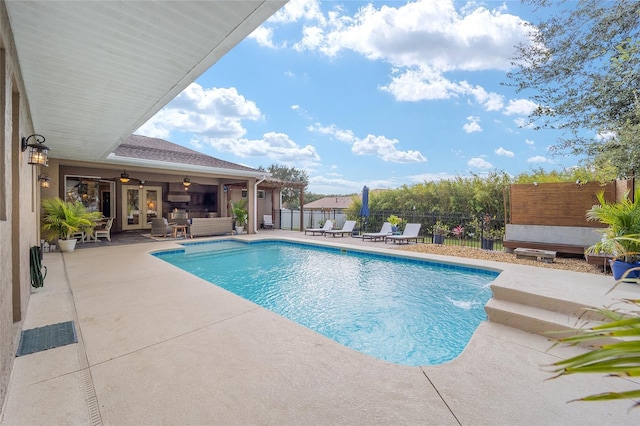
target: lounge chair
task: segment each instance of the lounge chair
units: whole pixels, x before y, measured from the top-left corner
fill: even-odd
[[[168,223],[166,218],[152,218],[152,223],[151,236],[159,236],[166,237],[173,234],[173,229],[172,224]]]
[[[333,237],[337,236],[335,235],[339,235],[343,238],[345,234],[347,234],[351,235],[355,226],[356,222],[357,221],[349,220],[344,224],[342,229],[338,230],[328,230],[324,232],[324,236],[330,235]]]
[[[274,223],[273,225],[272,215],[263,215],[263,228],[266,229],[274,229]]]
[[[376,241],[379,239],[383,240],[392,233],[392,227],[390,223],[388,222],[384,222],[380,231],[381,232],[373,233],[364,233],[362,236],[363,242],[365,239],[369,239],[372,241]]]
[[[403,243],[404,242],[408,243],[413,240],[417,243],[419,239],[424,241],[424,238],[418,235],[421,227],[421,223],[408,223],[406,226],[402,235],[390,235],[384,238],[385,244],[389,240],[393,242]]]
[[[307,235],[307,232],[311,232],[314,236],[316,233],[323,234],[327,231],[332,229],[333,227],[333,223],[331,220],[327,220],[322,228],[311,228],[305,229],[305,235]]]

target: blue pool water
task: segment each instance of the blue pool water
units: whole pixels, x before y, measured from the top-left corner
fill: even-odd
[[[207,243],[184,244],[186,249],[153,253],[159,258],[360,352],[395,363],[407,365],[434,365],[451,360],[461,353],[479,324],[486,318],[483,307],[492,295],[488,285],[497,276],[496,272],[401,258],[292,243],[268,241],[249,243],[233,241],[219,241]]]

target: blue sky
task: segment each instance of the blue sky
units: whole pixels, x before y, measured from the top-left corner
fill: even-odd
[[[577,158],[552,157],[548,149],[562,135],[553,131],[536,131],[526,126],[528,115],[536,106],[526,96],[504,85],[516,43],[529,40],[522,24],[533,17],[518,1],[461,2],[448,0],[386,1],[339,1],[293,0],[208,70],[136,133],[162,138],[218,158],[253,167],[281,164],[306,170],[310,178],[309,192],[329,194],[359,193],[364,185],[377,189],[502,170],[513,175],[537,168],[549,170],[575,166]]]

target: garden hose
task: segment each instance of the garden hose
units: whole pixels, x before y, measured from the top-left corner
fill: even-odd
[[[41,265],[42,255],[41,248],[38,246],[33,246],[30,250],[30,263],[31,283],[32,287],[36,288],[43,287],[45,278],[47,273],[47,267]],[[44,268],[44,276],[42,273],[42,268]]]

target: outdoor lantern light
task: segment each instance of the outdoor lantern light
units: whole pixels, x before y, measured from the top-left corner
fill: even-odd
[[[126,170],[124,170],[120,177],[120,182],[125,183],[129,182],[130,179],[128,173],[127,175]]]
[[[38,181],[40,182],[40,186],[43,188],[49,188],[51,179],[46,173],[45,173],[38,175]]]
[[[191,184],[190,180],[188,176],[186,176],[183,180],[183,184],[185,187],[189,187]]]
[[[141,180],[139,184],[139,188],[142,189],[144,188],[145,182],[144,180]]]
[[[48,154],[49,148],[44,145],[45,139],[43,135],[34,134],[27,137],[23,137],[21,141],[21,148],[22,152],[23,152],[29,149],[29,157],[28,164],[35,165],[39,165],[48,166]],[[30,138],[34,138],[34,143],[29,143]]]

